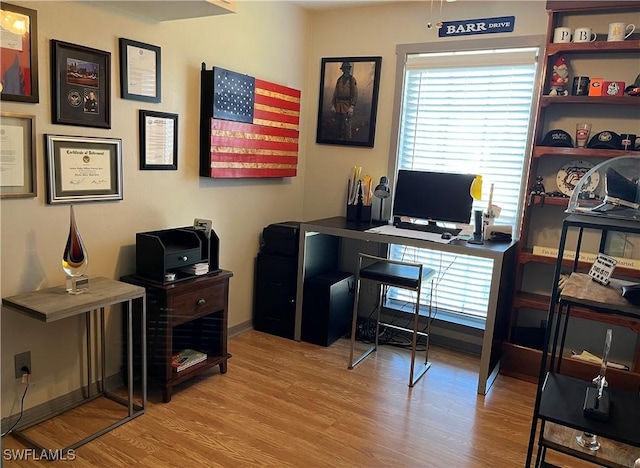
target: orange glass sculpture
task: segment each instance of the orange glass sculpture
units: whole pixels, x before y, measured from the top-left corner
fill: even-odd
[[[88,290],[88,279],[84,274],[88,266],[88,257],[81,237],[77,227],[74,213],[73,205],[70,206],[70,224],[67,242],[63,253],[62,264],[63,269],[67,275],[66,290],[73,294],[79,294]]]

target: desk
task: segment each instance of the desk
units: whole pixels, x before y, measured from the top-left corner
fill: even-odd
[[[499,371],[501,343],[507,336],[515,264],[517,240],[506,243],[487,243],[480,245],[469,244],[465,241],[455,240],[447,244],[419,239],[377,233],[365,232],[375,226],[364,223],[348,222],[345,217],[334,217],[300,223],[300,227],[294,339],[301,340],[301,334],[304,282],[306,278],[305,258],[307,234],[317,233],[358,240],[386,244],[404,245],[457,254],[493,259],[493,265],[487,315],[483,339],[478,382],[478,393],[483,395],[487,393]]]
[[[36,319],[47,323],[84,314],[86,326],[87,352],[86,368],[87,382],[86,395],[80,402],[49,415],[12,432],[15,437],[30,446],[40,450],[49,450],[23,433],[27,429],[99,397],[106,397],[129,408],[125,417],[98,431],[62,449],[65,453],[86,443],[143,414],[146,407],[146,347],[142,345],[142,395],[141,406],[133,403],[133,345],[132,318],[133,300],[140,300],[142,305],[141,323],[145,324],[146,308],[146,294],[144,288],[114,280],[99,277],[90,279],[89,292],[76,295],[69,294],[63,286],[20,294],[2,299],[3,305]],[[105,390],[105,307],[120,303],[125,305],[127,325],[127,338],[128,400]],[[97,393],[92,390],[92,350],[99,350],[101,378],[97,383]],[[92,311],[98,315],[100,338],[98,343],[92,333]],[[141,339],[144,344],[146,338],[145,327],[141,327]]]

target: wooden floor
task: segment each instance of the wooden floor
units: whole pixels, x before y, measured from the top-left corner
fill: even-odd
[[[199,377],[178,387],[170,404],[161,404],[159,392],[152,392],[146,414],[77,449],[73,462],[3,461],[6,467],[48,467],[63,464],[74,467],[234,467],[238,466],[349,467],[523,467],[525,461],[535,389],[533,384],[499,375],[487,397],[476,395],[478,358],[433,347],[430,356],[433,366],[412,390],[407,386],[409,357],[403,349],[384,347],[353,370],[347,370],[348,341],[340,340],[328,348],[288,340],[254,331],[249,331],[228,341],[232,355],[226,375],[215,373]],[[77,414],[60,416],[33,429],[29,435],[47,442],[52,437],[71,440],[79,435],[89,422],[108,421],[107,410],[99,417]],[[568,467],[593,466],[573,459],[548,456],[549,462]],[[3,439],[3,459],[7,449],[21,448],[21,444],[10,436]]]

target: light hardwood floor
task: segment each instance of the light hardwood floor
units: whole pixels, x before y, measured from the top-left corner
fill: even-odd
[[[159,392],[152,392],[146,414],[77,449],[75,460],[63,462],[23,461],[3,461],[6,467],[64,466],[74,467],[203,467],[270,466],[317,467],[332,466],[355,467],[523,467],[525,460],[535,389],[533,384],[499,375],[488,396],[476,395],[478,361],[476,357],[432,347],[430,356],[433,366],[412,390],[407,386],[409,354],[397,348],[384,347],[351,371],[347,370],[348,340],[340,340],[328,348],[288,340],[254,331],[249,331],[231,339],[228,350],[232,353],[227,374],[214,373],[196,378],[176,388],[172,402],[161,404]],[[79,439],[88,424],[105,423],[110,417],[108,408],[81,409],[42,424],[30,431],[30,435],[42,442]],[[573,459],[550,456],[549,461],[568,467],[591,466]],[[3,439],[3,459],[7,450],[23,446],[10,436]]]

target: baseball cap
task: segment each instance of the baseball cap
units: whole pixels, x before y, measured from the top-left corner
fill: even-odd
[[[548,131],[541,143],[542,146],[561,147],[573,147],[573,141],[571,136],[566,131],[559,129]]]
[[[590,140],[587,145],[588,148],[615,149],[620,149],[621,145],[621,137],[617,133],[610,131],[603,131],[594,135]]]

